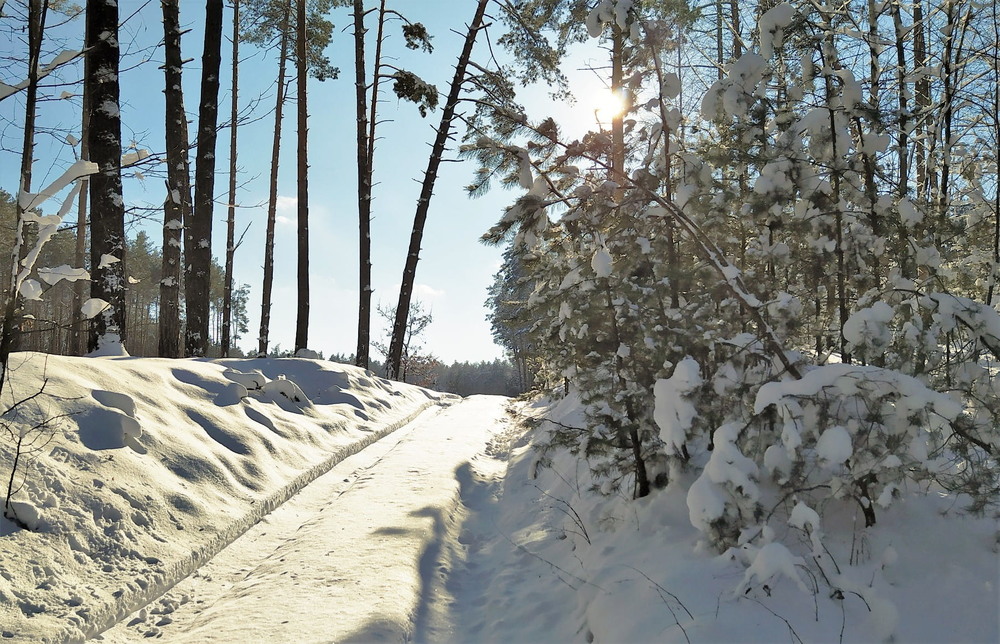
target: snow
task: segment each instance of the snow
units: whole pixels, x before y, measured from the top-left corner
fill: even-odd
[[[681,82],[679,76],[672,72],[664,74],[661,86],[661,93],[663,97],[670,99],[676,98],[680,94],[681,88]],[[680,118],[679,111],[675,109],[671,110],[675,123],[668,124],[671,129],[675,129]]]
[[[739,451],[741,425],[720,426],[703,477],[679,468],[669,483],[641,500],[595,494],[588,464],[562,448],[540,453],[554,427],[581,426],[585,409],[574,392],[557,401],[518,402],[480,396],[462,399],[384,380],[355,367],[308,359],[198,360],[83,358],[14,354],[14,387],[25,394],[47,377],[45,414],[70,413],[45,448],[34,455],[29,477],[11,505],[33,532],[0,521],[0,633],[7,641],[204,642],[438,641],[443,642],[550,642],[999,641],[996,542],[998,519],[962,516],[959,500],[942,490],[926,495],[903,489],[871,529],[856,524],[856,503],[832,498],[819,507],[791,497],[779,502]],[[690,515],[722,517],[741,494],[760,498],[770,512],[761,529],[721,556],[709,549]],[[758,403],[819,385],[810,381],[770,391]],[[266,392],[269,383],[293,383],[301,400]],[[696,364],[675,366],[676,389],[684,371],[694,381]],[[527,415],[541,422],[521,427],[513,421]],[[11,444],[1,441],[6,465]]]
[[[109,254],[102,254],[99,264],[98,269],[105,269],[109,267],[113,264],[122,261],[113,255]]]
[[[377,378],[357,368],[299,359],[218,361],[117,358],[74,358],[15,353],[12,379],[19,392],[28,393],[46,378],[46,394],[53,397],[37,410],[37,414],[68,415],[34,456],[26,478],[14,500],[39,510],[37,533],[19,530],[5,520],[0,525],[0,628],[13,641],[60,641],[93,636],[154,599],[200,566],[252,524],[343,458],[382,438],[428,406],[454,398]],[[228,405],[226,372],[265,373],[278,382],[282,373],[313,401],[311,405],[264,393]],[[1,442],[6,481],[10,443]]]
[[[26,300],[40,300],[43,290],[39,282],[33,279],[26,279],[21,282],[18,290],[19,294]]]
[[[37,269],[37,273],[42,280],[48,284],[53,285],[63,280],[73,282],[80,280],[89,280],[89,274],[85,269],[79,268],[74,268],[67,265],[61,265],[61,266],[49,268],[43,267]]]
[[[699,364],[693,358],[687,357],[676,365],[670,378],[657,380],[654,386],[654,421],[659,429],[659,434],[666,447],[669,454],[680,454],[686,439],[686,435],[697,415],[697,409],[688,398],[702,383]]]
[[[81,304],[81,313],[86,320],[94,317],[108,308],[111,305],[106,301],[99,298],[90,298]]]
[[[87,354],[87,357],[96,358],[111,358],[130,357],[119,334],[110,330],[97,338],[95,349]],[[108,306],[101,312],[107,314]]]
[[[790,25],[796,11],[788,2],[783,2],[774,6],[763,14],[758,21],[758,30],[760,38],[760,55],[767,59],[774,55],[774,50],[782,45],[785,29]]]
[[[597,248],[591,260],[591,266],[598,278],[607,278],[613,273],[613,260],[606,246],[602,245]]]
[[[817,442],[816,448],[818,456],[824,461],[829,469],[839,469],[853,454],[853,450],[851,436],[844,426],[834,426],[823,431]]]
[[[743,587],[751,587],[755,581],[762,586],[773,582],[777,578],[784,577],[796,584],[803,593],[809,593],[808,589],[798,573],[796,567],[804,565],[804,561],[790,552],[788,548],[779,542],[772,542],[763,546],[753,557],[750,567],[746,570],[743,580]]]
[[[844,325],[843,334],[846,340],[854,347],[865,347],[872,349],[881,354],[891,341],[891,335],[887,326],[894,316],[894,310],[887,304],[880,301],[867,308],[852,313]]]

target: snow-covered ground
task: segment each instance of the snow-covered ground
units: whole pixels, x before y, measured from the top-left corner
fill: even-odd
[[[444,583],[452,570],[462,519],[461,500],[476,488],[476,470],[488,456],[482,454],[494,440],[503,440],[505,398],[476,397],[448,407],[425,411],[416,421],[341,463],[261,521],[191,577],[151,605],[102,636],[106,642],[139,641],[155,634],[176,642],[310,642],[444,640],[453,634]]]
[[[19,407],[19,427],[30,427],[47,418],[57,419],[49,426],[26,432],[13,509],[33,530],[22,530],[4,519],[0,525],[0,637],[25,641],[64,641],[96,635],[194,571],[253,524],[333,465],[401,426],[428,407],[457,398],[378,378],[360,369],[322,361],[292,359],[212,361],[123,358],[72,358],[16,353],[11,363],[10,385],[19,399],[33,395],[45,381],[44,393]],[[6,433],[0,443],[3,479],[8,479],[15,441]]]
[[[580,406],[572,396],[554,405],[517,403],[494,397],[457,398],[386,381],[353,367],[301,359],[206,361],[135,359],[83,359],[17,355],[14,387],[25,396],[46,377],[46,394],[24,407],[25,418],[71,414],[35,453],[25,484],[15,497],[34,532],[3,522],[0,538],[0,633],[5,641],[64,641],[95,637],[111,643],[159,638],[164,641],[745,642],[1000,642],[998,520],[962,517],[959,500],[937,493],[908,495],[879,514],[879,524],[866,530],[852,507],[826,507],[822,517],[828,581],[816,577],[811,536],[792,525],[772,538],[789,546],[793,558],[750,556],[749,551],[719,555],[704,546],[688,515],[685,481],[679,480],[639,501],[593,494],[586,463],[559,452],[543,464],[535,447],[549,425],[526,431],[514,417],[546,415],[564,425],[581,425]],[[4,437],[1,476],[9,471],[11,441]]]

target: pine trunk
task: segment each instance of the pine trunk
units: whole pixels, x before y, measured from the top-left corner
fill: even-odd
[[[214,192],[218,113],[219,76],[221,64],[221,49],[223,18],[222,2],[218,0],[207,0],[199,117],[199,128],[196,157],[194,210],[191,222],[186,225],[185,246],[185,293],[187,317],[186,336],[186,354],[191,357],[205,357],[209,343],[211,247],[212,223],[214,210]]]
[[[30,192],[32,180],[32,164],[34,148],[34,133],[37,103],[38,71],[45,19],[48,1],[30,0],[28,4],[28,81],[25,100],[25,116],[20,173],[20,192]],[[20,269],[20,263],[26,251],[23,240],[25,231],[22,205],[19,192],[16,207],[16,226],[14,247],[11,251],[11,275],[4,302],[2,326],[0,333],[0,391],[6,378],[6,369],[10,353],[16,349],[22,321],[21,299],[17,289],[17,276]]]
[[[397,378],[399,374],[408,316],[423,233],[437,175],[446,147],[459,98],[474,44],[482,25],[488,0],[479,0],[474,18],[468,29],[463,49],[457,62],[454,75],[422,184],[420,196],[418,200],[411,237],[398,300],[387,362],[387,373],[390,378]]]
[[[165,129],[167,168],[167,194],[164,206],[164,215],[161,275],[159,290],[159,339],[158,354],[162,357],[178,358],[183,355],[181,339],[180,296],[182,273],[181,254],[183,225],[190,220],[191,200],[188,152],[189,143],[187,119],[183,103],[181,37],[178,0],[161,0],[164,23]]]
[[[87,291],[87,283],[83,280],[78,280],[73,283],[72,307],[70,312],[71,328],[71,345],[68,352],[73,355],[82,355],[86,352],[87,344],[86,320],[82,316],[82,307]],[[75,267],[82,267],[86,266],[87,242],[87,210],[89,181],[83,181],[78,195],[77,210],[77,222],[75,242]],[[82,108],[80,154],[82,160],[90,160],[88,139],[90,104],[87,83],[83,83],[81,102]],[[86,59],[84,60],[85,78],[88,69]]]
[[[364,0],[354,0],[353,7],[355,56],[357,131],[358,208],[359,216],[359,303],[357,344],[355,356],[355,365],[368,369],[370,356],[370,328],[372,288],[371,283],[371,211],[372,167],[369,153],[367,87],[365,64]],[[378,62],[376,58],[375,64],[377,72]]]
[[[235,243],[235,220],[237,177],[237,143],[239,40],[239,0],[233,0],[232,65],[231,106],[229,177],[229,188],[225,267],[221,341],[221,357],[229,357],[231,341],[232,297]]]
[[[284,102],[286,97],[285,81],[288,55],[288,30],[290,19],[288,5],[285,5],[280,43],[278,76],[276,94],[275,121],[273,138],[269,187],[269,197],[265,241],[262,291],[261,320],[258,341],[258,354],[262,357],[267,355],[269,340],[270,314],[273,288],[274,256],[274,244],[278,187],[278,176],[280,153],[280,142]]]
[[[297,161],[298,179],[297,211],[298,215],[297,291],[298,295],[295,343],[295,351],[308,348],[309,302],[309,250],[308,199],[308,163],[307,144],[308,140],[307,113],[307,66],[306,43],[307,34],[306,17],[306,0],[297,0],[297,34],[296,41],[297,77],[298,153]]]
[[[87,4],[87,43],[90,73],[86,77],[92,109],[88,137],[91,161],[98,165],[98,172],[90,177],[91,245],[91,297],[106,300],[109,305],[105,311],[94,318],[89,345],[91,352],[117,340],[126,342],[126,246],[121,171],[121,125],[119,107],[119,80],[118,5],[114,0],[89,0]],[[108,263],[105,256],[120,260]]]

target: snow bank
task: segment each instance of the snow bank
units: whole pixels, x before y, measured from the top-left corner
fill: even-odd
[[[385,380],[358,368],[328,362],[296,359],[227,360],[223,361],[116,358],[83,358],[14,354],[10,382],[19,397],[37,391],[44,377],[48,381],[37,405],[22,409],[18,423],[34,424],[39,419],[64,416],[31,453],[24,483],[15,497],[17,514],[31,519],[35,531],[20,530],[4,519],[0,526],[0,636],[21,641],[76,641],[91,637],[164,592],[298,490],[339,461],[394,430],[444,395]],[[3,465],[0,474],[6,480],[12,458],[10,440],[0,443]],[[253,391],[235,380],[259,384]]]

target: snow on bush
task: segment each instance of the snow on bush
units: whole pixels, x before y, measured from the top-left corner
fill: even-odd
[[[688,438],[687,434],[698,413],[695,405],[687,398],[703,384],[697,361],[688,356],[675,366],[673,375],[669,378],[657,380],[653,390],[654,402],[653,418],[660,430],[659,435],[664,444],[668,454],[680,455]]]
[[[713,435],[714,449],[701,474],[688,491],[687,502],[691,523],[705,534],[714,546],[722,548],[727,544],[733,543],[745,524],[750,523],[757,513],[760,494],[756,481],[759,471],[758,466],[741,452],[737,444],[740,428],[735,424],[727,424],[718,428]]]

